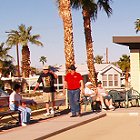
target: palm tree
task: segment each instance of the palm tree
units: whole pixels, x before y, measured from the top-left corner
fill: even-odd
[[[95,63],[100,64],[104,63],[103,62],[103,56],[97,55],[96,57],[95,55],[94,61],[95,59]]]
[[[44,65],[47,61],[47,58],[45,56],[41,56],[40,58],[40,62]]]
[[[38,40],[40,37],[40,35],[39,34],[35,35],[31,35],[32,26],[30,26],[26,28],[25,25],[22,24],[18,27],[19,31],[18,31],[20,35],[20,43],[22,46],[22,76],[25,77],[29,77],[30,67],[30,51],[28,45],[29,42],[38,46],[43,46],[43,44]]]
[[[8,46],[13,47],[11,46],[16,46],[17,62],[18,72],[18,77],[20,77],[20,70],[19,57],[19,47],[18,46],[20,42],[20,36],[19,32],[15,30],[11,30],[10,32],[5,32],[8,33],[8,38],[6,42]]]
[[[15,75],[16,73],[16,65],[15,67],[12,60],[7,60],[3,62],[3,67],[2,72],[5,77],[9,76],[11,72],[11,75]]]
[[[82,12],[84,23],[85,40],[86,44],[87,56],[87,64],[89,71],[89,78],[91,82],[92,82],[95,87],[96,87],[97,83],[96,73],[94,65],[94,61],[93,48],[93,44],[91,32],[91,19],[94,19],[94,21],[97,17],[98,9],[101,10],[103,8],[109,17],[112,12],[112,10],[110,6],[109,7],[109,2],[112,0],[98,0],[97,2],[94,0],[71,0],[71,4],[73,8],[77,9],[82,8]]]
[[[66,72],[67,72],[69,67],[71,66],[69,65],[75,64],[74,52],[73,41],[73,33],[72,18],[70,4],[70,0],[58,0],[59,6],[59,11],[60,17],[61,17],[63,21],[64,31],[64,49],[66,64],[65,63],[66,67]]]
[[[9,59],[13,59],[12,58],[8,53],[8,51],[12,48],[8,47],[4,47],[4,43],[1,43],[0,46],[0,73],[2,77],[2,70],[4,62],[5,61]]]
[[[123,56],[119,59],[118,64],[121,70],[124,72],[125,76],[125,86],[128,87],[129,71],[130,71],[130,56],[129,56],[125,54],[123,55],[121,55]]]
[[[135,26],[136,32],[137,34],[139,30],[140,32],[140,19],[138,19],[135,21]]]

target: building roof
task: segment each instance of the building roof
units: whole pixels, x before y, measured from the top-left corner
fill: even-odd
[[[117,67],[112,64],[95,64],[96,73],[97,72],[103,73],[111,68],[113,68],[120,73],[122,73],[122,70],[121,69]],[[76,64],[75,66],[77,67],[76,71],[80,73],[82,75],[87,75],[88,73],[88,69],[87,64]],[[65,65],[61,65],[59,68],[59,71],[55,73],[58,75],[65,75]]]
[[[130,49],[140,49],[140,36],[113,36],[113,43],[115,43],[123,45],[129,46]]]

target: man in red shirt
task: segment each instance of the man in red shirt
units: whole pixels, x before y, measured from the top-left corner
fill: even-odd
[[[73,65],[71,65],[69,69],[70,69],[70,72],[66,74],[64,81],[64,85],[63,89],[67,89],[68,91],[68,98],[71,111],[72,115],[71,117],[75,117],[80,115],[80,92],[83,92],[84,86],[83,82],[83,78],[80,73],[77,73],[76,71],[76,67]]]

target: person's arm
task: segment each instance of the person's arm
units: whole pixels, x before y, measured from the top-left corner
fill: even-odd
[[[36,90],[39,86],[39,84],[38,81],[33,91],[34,94]]]
[[[67,84],[67,82],[65,80],[63,83],[63,94],[66,94]]]
[[[80,86],[81,93],[84,93],[84,84],[83,80],[80,80],[80,82],[81,88]]]
[[[49,71],[52,75],[53,73],[54,78],[57,79],[58,78],[57,74],[56,74],[52,71],[51,70]]]

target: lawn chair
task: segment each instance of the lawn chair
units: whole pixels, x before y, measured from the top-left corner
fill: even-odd
[[[134,101],[135,103],[135,105],[139,107],[140,105],[140,93],[132,88],[130,89],[125,92],[126,96],[126,106],[128,109],[129,105],[129,101],[131,104],[131,106],[134,106]]]
[[[120,107],[119,108],[121,107],[121,103],[125,103],[125,97],[120,94],[122,93],[116,90],[111,90],[108,92],[108,96],[109,94],[112,98],[112,102],[113,102],[115,107]],[[117,105],[118,103],[118,106]]]

